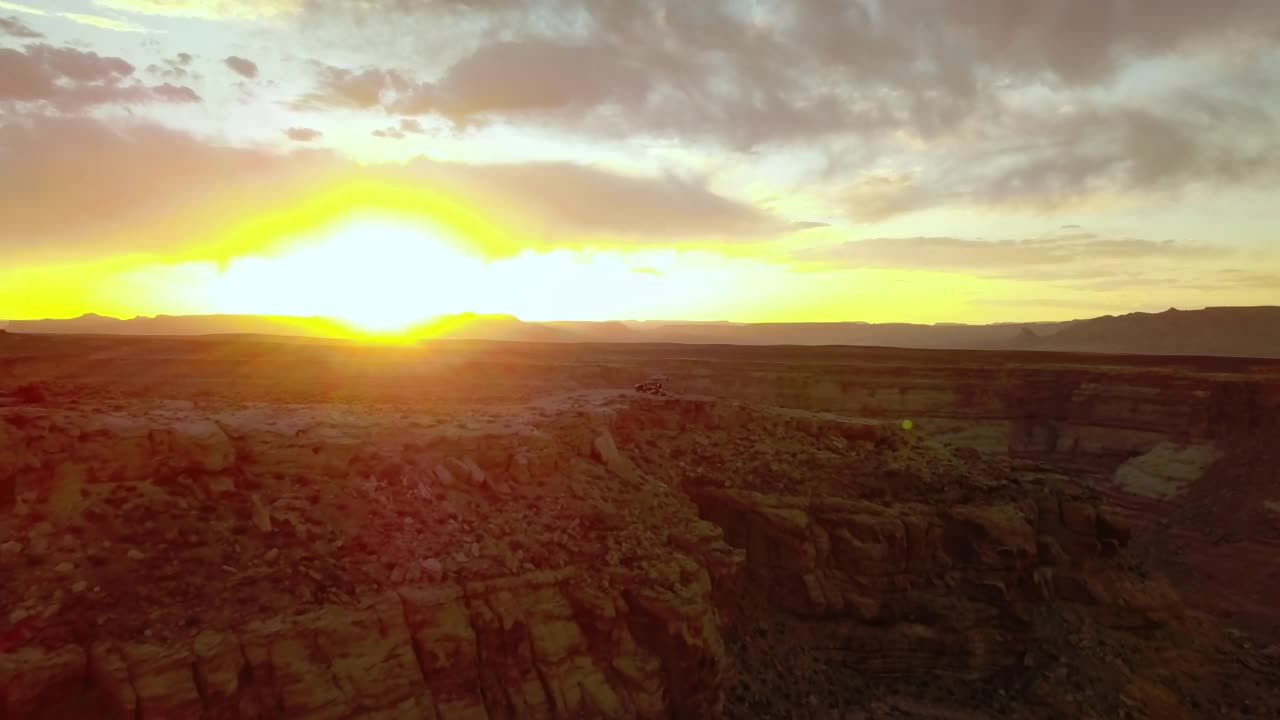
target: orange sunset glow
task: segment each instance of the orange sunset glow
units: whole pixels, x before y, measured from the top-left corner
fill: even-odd
[[[543,27],[538,3],[450,4],[51,0],[0,3],[0,179],[0,318],[240,313],[327,317],[383,334],[450,312],[504,313],[528,320],[640,319],[765,321],[978,322],[1068,319],[1121,311],[1265,303],[1280,289],[1272,195],[1277,179],[1276,94],[1259,91],[1280,65],[1252,6],[1207,15],[1180,1],[1167,29],[1153,30],[1134,16],[1079,10],[1080,42],[1060,40],[1048,10],[1020,19],[1024,47],[998,51],[1011,19],[924,3],[869,3],[866,17],[805,4],[717,1],[702,11],[657,6],[640,11],[550,2],[568,20]],[[841,32],[874,54],[863,58],[832,43]]]

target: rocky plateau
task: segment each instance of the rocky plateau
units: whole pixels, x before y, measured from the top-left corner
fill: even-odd
[[[1274,361],[840,348],[534,344],[455,341],[407,347],[235,340],[0,335],[0,718],[334,718],[932,718],[1280,718],[1280,478],[1277,473],[1280,364]],[[639,396],[629,387],[656,371],[668,375],[670,396]]]

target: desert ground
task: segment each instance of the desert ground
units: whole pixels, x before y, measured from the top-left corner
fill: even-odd
[[[865,348],[439,342],[405,346],[250,338],[147,338],[33,335],[0,333],[0,719],[25,718],[821,718],[975,720],[981,718],[1280,718],[1280,360]],[[668,377],[667,396],[638,395],[631,387],[656,373]]]

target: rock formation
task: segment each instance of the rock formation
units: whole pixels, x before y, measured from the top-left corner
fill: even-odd
[[[435,383],[417,354],[398,349],[307,350],[253,346],[253,373],[192,347],[104,382],[46,351],[0,362],[0,552],[0,718],[462,718],[967,717],[1271,717],[1280,712],[1272,690],[1280,669],[1265,628],[1228,631],[1184,573],[1213,571],[1262,598],[1273,589],[1273,575],[1246,576],[1245,561],[1264,563],[1274,489],[1249,471],[1276,458],[1266,434],[1280,395],[1260,379],[1132,369],[921,367],[915,372],[802,365],[788,356],[747,370],[695,358],[669,362],[673,398],[588,388],[654,363],[650,356],[567,365],[469,355],[436,358],[460,383]],[[1023,425],[1076,433],[1077,443],[1020,444]],[[1004,449],[964,441],[1000,424],[1009,429]],[[1202,543],[1203,527],[1237,527],[1239,542]],[[1222,609],[1266,620],[1259,602]],[[578,390],[539,385],[554,375]],[[719,399],[688,393],[718,386]]]

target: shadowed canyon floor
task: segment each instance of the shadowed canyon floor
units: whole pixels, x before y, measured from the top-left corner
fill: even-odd
[[[552,345],[454,342],[407,348],[237,340],[7,335],[0,348],[0,718],[1128,718],[1280,718],[1280,490],[1274,442],[1280,410],[1280,363],[1273,361],[787,347]],[[640,396],[626,389],[657,371],[670,377],[671,397]]]

